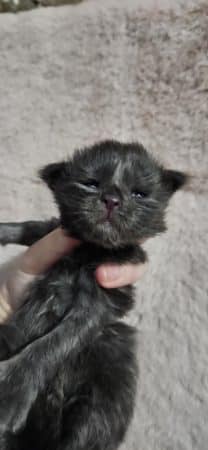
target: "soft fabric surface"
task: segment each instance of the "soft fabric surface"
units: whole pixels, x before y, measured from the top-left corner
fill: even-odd
[[[77,148],[103,138],[117,138],[125,141],[138,139],[171,168],[183,169],[198,174],[193,191],[177,193],[167,214],[168,230],[166,234],[146,243],[150,261],[145,276],[138,284],[136,310],[132,318],[138,329],[138,355],[140,367],[140,376],[135,417],[122,450],[208,450],[208,317],[207,290],[207,219],[208,207],[206,184],[208,125],[208,88],[207,55],[208,29],[207,6],[200,7],[197,0],[188,3],[186,11],[174,2],[175,11],[169,12],[165,1],[161,12],[154,1],[146,2],[147,9],[142,11],[141,0],[89,0],[79,5],[36,10],[27,13],[0,16],[0,144],[1,166],[0,187],[1,221],[48,217],[56,212],[49,191],[37,180],[36,169],[47,162],[56,160],[70,153]],[[7,250],[1,249],[1,259],[5,257]]]

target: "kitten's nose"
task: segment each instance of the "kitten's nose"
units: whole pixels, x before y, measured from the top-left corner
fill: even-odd
[[[109,211],[114,210],[112,209],[116,208],[120,206],[120,200],[118,196],[109,194],[105,194],[102,199],[106,206]]]

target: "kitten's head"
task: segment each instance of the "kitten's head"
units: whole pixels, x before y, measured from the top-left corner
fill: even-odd
[[[185,184],[187,178],[184,173],[165,169],[155,161],[153,157],[139,144],[134,143],[126,144],[113,141],[106,141],[76,152],[71,160],[48,165],[41,170],[40,175],[52,190],[61,213],[61,221],[64,228],[72,235],[84,241],[92,242],[108,248],[124,246],[155,235],[165,230],[164,215],[165,209],[172,194]]]

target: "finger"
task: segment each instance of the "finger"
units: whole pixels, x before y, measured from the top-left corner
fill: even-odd
[[[7,290],[5,286],[2,286],[0,290],[0,323],[3,323],[8,317],[11,314],[12,310],[12,309],[8,301],[7,302],[7,297],[8,295]]]
[[[141,278],[144,273],[146,268],[146,264],[142,264],[136,265],[132,264],[128,264],[121,266],[114,264],[106,264],[97,268],[95,273],[98,283],[102,286],[106,288],[113,288],[125,286],[129,284],[133,284]]]
[[[80,241],[66,235],[63,229],[59,227],[35,243],[22,255],[20,263],[19,269],[26,273],[34,274],[34,275],[42,273],[47,270],[62,257],[67,254],[71,252],[74,248],[80,245]]]

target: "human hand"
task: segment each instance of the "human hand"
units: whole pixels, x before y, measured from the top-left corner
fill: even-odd
[[[75,247],[79,246],[81,242],[66,235],[63,229],[59,227],[38,241],[30,247],[10,264],[7,269],[6,277],[0,286],[0,322],[5,321],[21,304],[22,294],[27,286],[34,278],[47,270],[62,257],[72,251]],[[114,288],[123,286],[134,283],[143,275],[145,268],[145,264],[136,265],[132,264],[126,264],[122,266],[107,263],[98,267],[95,273],[95,277],[100,285],[106,288]]]

